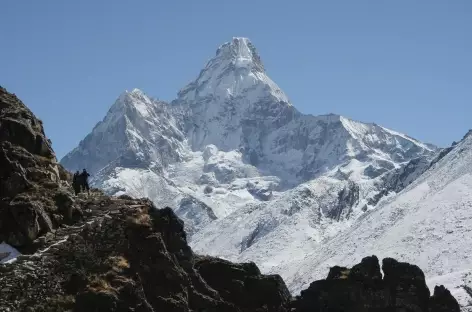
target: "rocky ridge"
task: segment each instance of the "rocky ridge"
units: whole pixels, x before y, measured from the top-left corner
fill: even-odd
[[[57,161],[50,142],[45,136],[42,123],[15,95],[8,93],[5,89],[0,87],[0,228],[0,242],[4,241],[13,246],[20,248],[25,245],[29,245],[39,236],[49,232],[61,224],[68,223],[81,214],[80,209],[74,205],[74,200],[68,186],[70,175]]]
[[[183,223],[170,208],[157,209],[149,199],[134,199],[128,196],[110,197],[96,191],[89,196],[72,197],[68,183],[70,175],[57,164],[52,150],[40,123],[20,100],[2,88],[0,96],[0,120],[3,163],[1,175],[2,187],[2,222],[0,226],[2,237],[25,253],[11,263],[0,265],[0,311],[224,311],[272,311],[276,312],[293,311],[460,311],[457,302],[445,288],[438,287],[431,298],[422,272],[418,267],[390,259],[383,259],[383,279],[376,256],[368,257],[351,269],[336,267],[332,268],[326,280],[314,282],[298,297],[292,298],[283,280],[277,275],[262,275],[254,263],[235,264],[218,258],[195,255],[187,243]],[[22,205],[16,204],[20,197]]]
[[[457,302],[444,287],[437,287],[431,298],[422,272],[418,267],[390,259],[383,259],[383,280],[376,256],[364,258],[361,263],[351,268],[333,267],[325,280],[316,281],[298,297],[292,298],[282,279],[277,275],[263,276],[254,263],[235,264],[222,259],[195,255],[187,244],[183,225],[170,208],[157,210],[147,199],[113,198],[98,195],[85,201],[95,212],[95,216],[77,231],[77,227],[70,227],[48,243],[44,250],[31,255],[20,256],[14,263],[0,266],[0,311],[218,311],[293,311],[460,311]]]

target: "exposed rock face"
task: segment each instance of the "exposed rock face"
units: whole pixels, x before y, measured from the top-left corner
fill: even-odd
[[[424,274],[417,266],[406,263],[402,263],[390,258],[383,259],[382,269],[384,273],[383,280],[377,256],[365,257],[359,264],[350,269],[339,267],[333,267],[326,280],[317,281],[312,283],[307,290],[302,291],[300,296],[292,303],[294,311],[342,311],[346,312],[353,311],[359,312],[366,311],[406,311],[410,312],[421,311],[460,311],[459,305],[452,295],[443,286],[435,287],[435,294],[431,297],[425,282]]]
[[[71,217],[74,206],[72,197],[68,189],[67,180],[71,177],[57,162],[51,143],[45,136],[42,123],[15,95],[8,93],[5,89],[0,87],[0,226],[0,242],[5,241],[11,245],[18,247],[29,245],[40,235],[48,232]],[[66,211],[56,204],[55,198],[59,193],[71,199]]]
[[[224,300],[231,302],[238,302],[242,298],[247,298],[240,303],[243,309],[250,311],[256,311],[264,307],[269,311],[283,311],[282,307],[287,306],[290,301],[291,296],[284,282],[279,275],[266,276],[262,275],[257,266],[253,263],[236,264],[220,259],[212,257],[197,257],[195,266],[198,271],[205,280],[212,288],[217,289]]]
[[[359,186],[351,181],[349,181],[347,186],[338,193],[338,205],[334,206],[332,210],[328,211],[328,215],[329,217],[338,221],[342,217],[348,217],[351,212],[354,205],[358,203],[359,199]]]
[[[235,264],[219,259],[195,256],[187,243],[182,221],[178,219],[170,208],[158,210],[147,200],[113,199],[104,196],[85,200],[82,205],[93,210],[93,222],[83,224],[79,227],[70,227],[59,232],[57,240],[48,242],[49,245],[60,242],[43,253],[22,257],[13,264],[0,267],[0,308],[8,308],[12,311],[22,311],[28,307],[34,311],[178,311],[286,311],[291,297],[280,276],[263,276],[255,264]]]
[[[460,307],[455,299],[451,294],[443,285],[434,287],[434,293],[430,300],[429,312],[430,311],[444,312],[449,311],[459,311]]]
[[[0,108],[1,124],[0,139],[2,142],[6,141],[12,144],[23,148],[30,153],[47,158],[55,158],[55,155],[51,147],[51,143],[45,136],[41,120],[36,118],[33,114],[15,95],[8,93],[5,89],[0,87]]]
[[[180,200],[179,207],[175,211],[178,215],[184,217],[188,221],[186,224],[186,233],[190,236],[196,231],[200,228],[204,226],[217,218],[211,208],[201,201],[191,196],[185,196]]]

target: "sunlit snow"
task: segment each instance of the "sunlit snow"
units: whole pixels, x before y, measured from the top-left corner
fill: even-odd
[[[181,90],[176,100],[169,104],[151,98],[139,90],[123,93],[110,109],[107,115],[79,145],[61,161],[68,169],[87,168],[94,173],[92,183],[111,194],[150,198],[159,207],[170,206],[184,221],[190,243],[195,252],[218,256],[237,261],[255,261],[264,273],[280,273],[295,294],[314,279],[324,278],[331,265],[351,265],[372,254],[382,257],[390,256],[417,264],[425,271],[429,281],[445,279],[453,292],[465,298],[458,284],[472,266],[470,237],[471,219],[471,176],[472,150],[468,138],[428,170],[438,151],[435,147],[378,125],[359,122],[334,114],[319,116],[304,115],[294,108],[285,94],[267,75],[261,60],[251,42],[244,38],[235,38],[230,42],[222,45],[195,80]]]

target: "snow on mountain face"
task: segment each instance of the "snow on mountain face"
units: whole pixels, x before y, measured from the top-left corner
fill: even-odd
[[[211,143],[223,151],[240,149],[248,162],[270,174],[283,177],[285,181],[297,184],[302,180],[308,180],[321,174],[349,158],[375,157],[375,164],[385,161],[390,169],[397,164],[422,155],[430,153],[433,149],[403,135],[378,126],[359,123],[337,115],[320,116],[316,117],[302,115],[292,106],[287,97],[280,89],[266,74],[260,58],[251,42],[245,38],[233,38],[233,41],[221,46],[213,59],[209,61],[196,80],[181,90],[175,103],[189,108],[190,119],[187,125],[189,142],[194,150],[201,150]],[[385,171],[382,165],[374,165],[375,170]]]
[[[356,181],[365,178],[369,179],[374,178],[414,158],[432,155],[434,151],[426,145],[402,135],[373,124],[367,124],[354,121],[338,115],[329,115],[325,116],[303,116],[276,130],[270,132],[264,145],[264,157],[277,168],[283,168],[282,173],[290,172],[298,178],[304,181],[315,178],[337,167]]]
[[[109,165],[131,168],[145,168],[149,167],[159,171],[168,164],[182,159],[185,149],[185,139],[180,122],[179,112],[165,103],[150,98],[137,88],[132,91],[121,94],[109,111],[105,118],[95,126],[91,133],[80,142],[79,146],[64,157],[61,161],[68,169],[75,170],[86,168],[94,173]]]
[[[190,108],[191,120],[189,124],[188,136],[193,150],[202,150],[206,145],[213,144],[223,151],[229,151],[242,148],[247,149],[246,154],[253,155],[254,160],[261,151],[261,142],[266,134],[275,127],[279,127],[287,123],[295,117],[298,113],[290,103],[287,97],[280,89],[266,74],[260,58],[251,42],[245,38],[233,38],[232,42],[223,44],[218,50],[215,57],[209,61],[196,80],[188,85],[179,92],[176,102]]]
[[[295,293],[315,278],[324,277],[325,269],[335,264],[349,266],[366,255],[374,253],[380,257],[395,257],[404,261],[415,260],[419,266],[424,267],[426,276],[431,284],[441,282],[452,291],[454,296],[461,299],[464,306],[470,300],[461,285],[472,287],[472,246],[471,242],[472,218],[472,136],[467,136],[446,155],[400,193],[379,204],[377,208],[363,215],[346,230],[341,232],[332,239],[317,245],[313,245],[311,250],[300,250],[295,246],[284,254],[285,259],[281,260],[279,265],[272,267],[269,271],[280,273]],[[245,257],[251,259],[251,254]]]
[[[269,78],[253,45],[246,38],[235,38],[230,42],[222,45],[197,78],[180,91],[176,100],[169,104],[151,99],[138,90],[122,94],[105,117],[79,145],[61,161],[68,169],[88,168],[94,175],[91,183],[109,193],[151,198],[157,207],[171,206],[184,221],[192,247],[198,252],[221,256],[234,260],[252,260],[267,272],[282,272],[289,264],[288,255],[296,261],[353,228],[371,211],[408,186],[428,169],[437,153],[436,148],[377,125],[359,122],[337,115],[312,116],[299,113],[277,85]],[[294,274],[284,276],[292,281],[292,289],[298,289]],[[324,257],[328,257],[334,252],[330,250]]]

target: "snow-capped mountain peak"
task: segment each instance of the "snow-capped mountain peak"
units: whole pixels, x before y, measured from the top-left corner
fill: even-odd
[[[217,59],[222,63],[226,62],[232,65],[236,68],[244,68],[257,71],[263,72],[264,68],[260,58],[254,46],[248,38],[238,37],[234,37],[231,42],[228,42],[220,46],[217,51],[215,60]]]
[[[376,177],[414,158],[432,154],[434,149],[408,137],[373,124],[367,124],[353,121],[338,115],[314,116],[301,114],[290,103],[287,97],[267,75],[255,47],[247,38],[236,37],[219,47],[215,55],[207,64],[196,79],[180,91],[176,100],[171,105],[151,98],[139,89],[123,92],[110,109],[107,115],[80,144],[84,148],[74,151],[80,154],[93,154],[94,159],[88,167],[95,172],[125,154],[130,158],[140,159],[133,164],[154,164],[161,169],[189,152],[186,147],[187,142],[194,152],[202,151],[209,145],[213,145],[221,152],[239,151],[241,160],[267,173],[284,179],[288,184],[295,185],[331,171],[353,173],[360,177],[355,179]],[[72,156],[68,154],[63,161],[67,164]]]
[[[89,135],[79,143],[78,147],[62,159],[64,165],[70,167],[74,164],[81,164],[81,167],[88,168],[92,173],[96,173],[106,167],[115,166],[119,164],[130,167],[150,167],[157,171],[170,162],[180,159],[183,148],[184,135],[182,132],[180,118],[175,116],[173,108],[166,103],[151,98],[138,88],[131,91],[126,91],[121,94],[110,108],[104,119],[97,124]]]
[[[144,92],[136,88],[131,91],[126,90],[119,96],[115,103],[110,109],[108,115],[113,115],[111,114],[118,113],[131,115],[137,113],[144,117],[148,117],[152,112],[158,104],[158,103],[147,96]]]
[[[181,90],[175,102],[189,108],[193,123],[189,125],[189,139],[194,150],[203,148],[207,145],[212,144],[223,150],[231,150],[246,146],[245,137],[250,128],[257,124],[273,124],[278,127],[288,122],[298,113],[282,90],[268,76],[265,71],[260,58],[251,42],[245,38],[233,38],[233,40],[220,46],[215,55],[207,64],[196,79]]]
[[[119,98],[123,97],[132,96],[145,96],[145,93],[141,90],[137,88],[134,88],[130,91],[126,90],[121,94]]]
[[[265,73],[264,67],[254,45],[246,38],[241,38],[235,37],[232,41],[224,44],[219,47],[214,58],[209,61],[196,80],[188,85],[179,92],[179,99],[185,101],[193,101],[197,99],[208,98],[214,98],[222,101],[234,98],[240,96],[252,96],[248,100],[256,100],[270,93],[279,101],[289,102],[287,97],[280,89]]]

